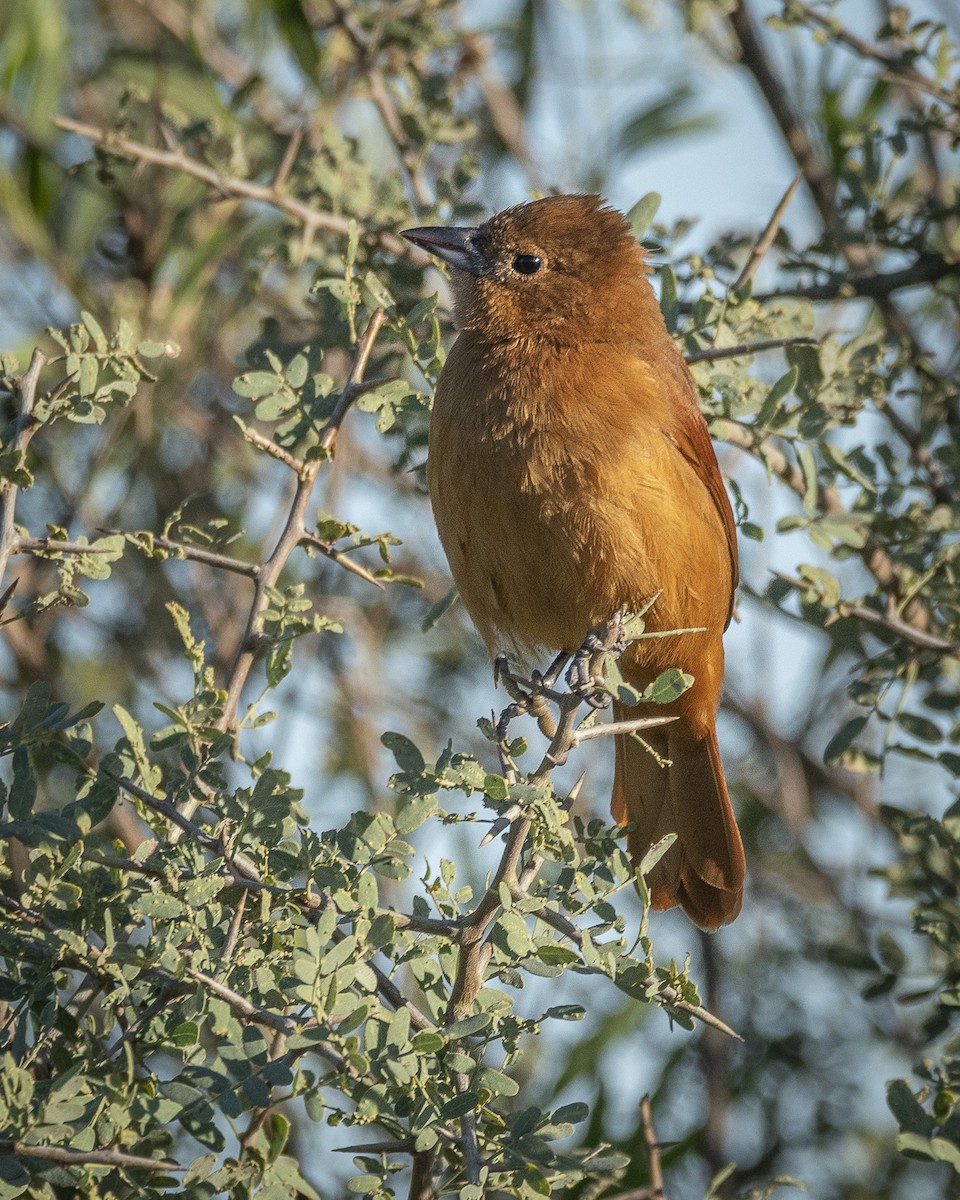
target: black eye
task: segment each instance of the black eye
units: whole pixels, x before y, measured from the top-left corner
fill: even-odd
[[[522,254],[515,255],[512,266],[515,271],[523,275],[532,275],[538,272],[541,268],[543,264],[543,260],[538,256],[534,254]]]

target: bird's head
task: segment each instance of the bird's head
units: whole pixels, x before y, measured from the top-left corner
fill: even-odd
[[[476,330],[492,341],[541,337],[558,343],[630,340],[642,327],[651,303],[659,318],[655,299],[646,277],[646,254],[633,237],[625,218],[595,195],[567,195],[549,197],[504,210],[476,228],[452,227],[412,228],[401,235],[451,266],[456,317],[459,328]]]

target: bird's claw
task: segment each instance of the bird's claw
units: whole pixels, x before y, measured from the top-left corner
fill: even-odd
[[[587,704],[596,709],[603,709],[609,706],[611,699],[610,693],[603,687],[602,680],[597,678],[594,672],[594,662],[597,649],[603,649],[596,638],[591,639],[597,643],[597,647],[591,646],[589,637],[582,648],[574,656],[566,675],[566,680],[571,691],[581,697]]]

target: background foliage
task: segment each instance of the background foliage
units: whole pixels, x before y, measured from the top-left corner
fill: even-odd
[[[769,1194],[797,1175],[817,1197],[922,1197],[956,1193],[960,1162],[957,1032],[960,933],[958,508],[958,61],[956,13],[925,7],[691,2],[473,5],[282,0],[9,0],[0,11],[0,382],[5,428],[0,454],[4,849],[0,903],[0,1195],[9,1196],[573,1195],[592,1198]],[[745,565],[721,734],[746,841],[751,880],[742,918],[710,939],[673,914],[647,921],[617,837],[606,825],[610,745],[576,732],[577,698],[560,699],[550,761],[535,725],[515,709],[508,727],[472,719],[507,707],[451,594],[422,491],[427,409],[450,330],[442,280],[396,233],[408,224],[461,222],[549,187],[603,189],[626,208],[653,255],[664,312],[693,368],[736,504]],[[728,231],[657,219],[656,180],[624,201],[623,173],[660,145],[689,145],[694,161],[721,127],[709,98],[711,77],[737,84],[783,145],[783,203]],[[692,68],[633,89],[639,46],[680,45]],[[708,207],[718,178],[689,199],[691,219]]]

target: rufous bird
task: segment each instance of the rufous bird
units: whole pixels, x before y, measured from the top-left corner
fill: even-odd
[[[734,919],[741,908],[745,871],[743,848],[724,779],[715,724],[723,678],[722,636],[731,616],[739,568],[734,518],[691,374],[666,325],[649,280],[646,255],[624,217],[594,195],[552,196],[504,210],[476,228],[414,228],[402,235],[451,266],[455,319],[460,331],[439,378],[430,426],[428,476],[435,521],[462,601],[492,653],[501,638],[530,652],[543,648],[574,652],[588,633],[622,607],[639,612],[656,597],[645,615],[646,631],[704,630],[632,642],[619,663],[624,678],[640,692],[667,667],[682,667],[696,682],[669,705],[614,706],[614,719],[670,714],[677,719],[643,734],[649,749],[631,735],[617,734],[612,814],[627,832],[633,862],[668,833],[678,837],[648,875],[654,907],[681,906],[697,925],[712,930]]]

